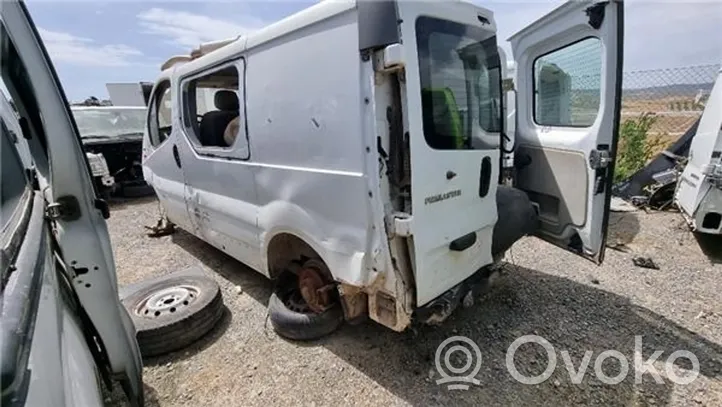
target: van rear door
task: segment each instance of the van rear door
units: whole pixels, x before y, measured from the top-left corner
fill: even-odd
[[[401,94],[405,96],[411,167],[411,198],[410,245],[416,284],[417,306],[422,306],[492,262],[491,244],[493,227],[497,219],[495,195],[499,168],[499,145],[501,128],[500,79],[500,64],[495,35],[495,26],[491,13],[469,3],[457,2],[397,2],[403,46],[406,80]]]
[[[549,242],[599,263],[603,261],[616,149],[620,122],[623,40],[623,2],[613,0],[598,2],[567,2],[510,38],[516,66],[517,109],[515,162],[517,167],[516,186],[526,192],[538,208],[541,224],[538,235]]]

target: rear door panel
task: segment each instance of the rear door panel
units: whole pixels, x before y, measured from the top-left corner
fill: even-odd
[[[467,100],[475,92],[469,91],[469,81],[459,53],[467,51],[474,53],[481,52],[479,43],[484,39],[489,43],[494,55],[498,57],[493,19],[490,13],[467,3],[421,2],[399,2],[398,6],[406,67],[406,120],[410,146],[412,198],[411,248],[416,285],[417,306],[425,304],[470,276],[480,268],[492,262],[491,246],[492,230],[497,218],[495,197],[499,163],[498,132],[476,132],[469,142],[475,144],[473,149],[459,145],[458,137],[446,137],[449,146],[429,145],[429,120],[435,120],[436,104],[433,116],[424,111],[424,103],[428,105],[430,99],[440,103],[452,118],[445,122],[457,129],[469,124],[468,115],[480,114],[467,109],[479,109],[479,103],[471,103]],[[454,72],[447,76],[439,73],[442,59],[434,56],[445,52],[454,64],[447,67]],[[452,44],[454,36],[474,39]],[[439,133],[437,124],[433,124],[434,133]],[[424,30],[431,30],[427,37],[423,34]]]
[[[541,224],[539,236],[559,246],[599,263],[603,260],[615,153],[618,133],[621,91],[623,6],[621,1],[605,2],[567,2],[510,38],[516,67],[517,108],[515,161],[517,165],[516,186],[526,192],[538,207]]]

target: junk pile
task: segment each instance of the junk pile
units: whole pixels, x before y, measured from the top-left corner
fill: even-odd
[[[686,165],[691,143],[696,133],[700,120],[698,119],[676,142],[641,169],[625,180],[613,186],[612,191],[613,195],[622,199],[640,208],[656,210],[664,210],[672,208],[677,183]]]

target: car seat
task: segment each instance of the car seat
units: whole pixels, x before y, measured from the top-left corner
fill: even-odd
[[[423,120],[424,130],[427,141],[433,149],[462,149],[466,148],[464,138],[462,121],[458,106],[453,92],[449,87],[432,89],[428,88],[422,89]]]
[[[235,92],[228,90],[218,90],[214,96],[214,105],[218,110],[208,112],[203,115],[200,122],[200,141],[203,146],[210,146],[227,147],[223,137],[225,129],[230,122],[239,115],[239,103],[238,98]]]

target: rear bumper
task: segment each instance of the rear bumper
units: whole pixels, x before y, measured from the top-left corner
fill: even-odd
[[[483,268],[478,271],[440,296],[415,310],[413,319],[424,324],[435,325],[440,324],[452,314],[460,305],[469,306],[473,305],[474,299],[477,298],[491,287],[493,280],[501,273],[501,267],[495,265],[491,265]]]

